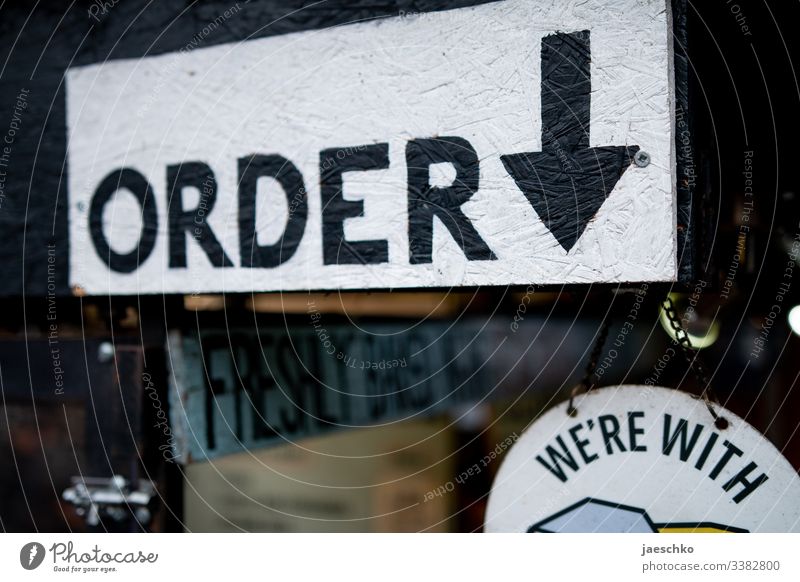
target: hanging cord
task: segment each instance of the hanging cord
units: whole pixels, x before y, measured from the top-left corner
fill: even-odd
[[[706,371],[697,351],[693,347],[688,333],[683,327],[671,298],[668,294],[661,305],[674,332],[675,340],[680,347],[687,361],[690,370],[694,372],[701,389],[701,397],[714,420],[715,425],[718,429],[723,430],[728,427],[728,421],[719,415],[714,408],[713,404],[721,405],[712,387]]]
[[[575,416],[577,410],[574,406],[574,400],[579,392],[587,392],[593,388],[596,380],[595,373],[599,359],[609,332],[610,322],[609,312],[607,312],[603,320],[600,328],[586,368],[584,376],[580,383],[573,388],[571,393],[567,412],[569,416]]]

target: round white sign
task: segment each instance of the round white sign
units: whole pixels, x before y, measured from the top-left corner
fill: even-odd
[[[548,411],[527,430],[508,453],[498,473],[489,498],[485,526],[486,532],[800,532],[800,479],[792,466],[762,434],[728,410],[717,408],[729,427],[718,429],[703,400],[673,389],[643,386],[617,386],[592,391],[575,399],[576,414],[569,416],[566,402]]]

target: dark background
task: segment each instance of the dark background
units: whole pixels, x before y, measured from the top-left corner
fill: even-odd
[[[183,297],[71,297],[68,282],[65,97],[63,74],[68,66],[177,50],[233,3],[166,0],[118,3],[96,22],[88,16],[89,3],[5,1],[0,10],[0,134],[5,134],[19,90],[29,89],[28,107],[12,150],[4,200],[0,206],[0,373],[3,415],[0,424],[0,529],[18,531],[76,529],[83,525],[57,497],[79,465],[97,476],[145,474],[158,481],[167,504],[159,528],[180,530],[181,475],[152,455],[137,456],[157,435],[114,430],[137,424],[142,411],[131,405],[140,395],[137,373],[119,374],[116,366],[97,362],[98,342],[107,341],[139,350],[138,359],[127,364],[153,374],[166,402],[167,372],[163,349],[168,328],[186,333],[256,325],[308,326],[308,318],[266,312],[255,319],[243,296],[226,296],[219,311],[199,314],[184,308]],[[785,322],[788,308],[800,302],[800,265],[760,358],[751,358],[751,350],[774,303],[788,259],[787,249],[800,230],[797,135],[800,87],[793,63],[800,59],[796,26],[800,19],[800,2],[782,0],[699,0],[686,3],[688,96],[693,163],[697,179],[690,213],[683,228],[693,225],[688,252],[694,278],[708,283],[697,306],[704,319],[716,319],[721,337],[702,354],[721,402],[766,434],[796,467],[800,467],[799,340]],[[568,341],[538,385],[530,385],[531,368],[516,370],[515,390],[533,402],[523,413],[520,421],[534,414],[543,394],[556,393],[564,397],[579,378],[603,314],[610,309],[619,326],[634,298],[596,286],[587,288],[551,289],[538,294],[528,321],[554,321],[576,328],[580,340]],[[354,20],[453,7],[477,2],[353,0],[321,2],[252,0],[203,42],[220,43],[334,25]],[[642,382],[670,341],[657,322],[657,304],[670,287],[653,287],[649,291],[635,337],[603,382]],[[58,322],[61,346],[68,358],[69,398],[54,400],[48,343],[47,244],[55,243]],[[511,321],[521,298],[510,289],[488,289],[460,291],[466,299],[444,319],[465,315]],[[753,151],[754,205],[745,239],[740,239],[744,196],[743,162],[746,151]],[[468,531],[480,526],[482,502],[491,481],[483,479],[469,495],[470,510],[463,513],[459,528]],[[674,358],[660,383],[696,392],[698,385],[680,358]],[[481,439],[467,434],[463,442],[472,443],[458,463],[468,468],[482,454]],[[675,285],[680,310],[685,309],[692,286]],[[350,319],[331,314],[328,321],[352,326]],[[527,347],[518,336],[514,351]],[[394,317],[387,303],[387,313],[372,318]],[[111,442],[116,456],[106,457]],[[730,294],[719,293],[731,281]],[[355,316],[360,325],[371,318]]]

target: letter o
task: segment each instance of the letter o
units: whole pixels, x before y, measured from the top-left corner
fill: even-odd
[[[99,257],[113,272],[130,273],[136,270],[151,254],[155,246],[158,229],[158,214],[152,188],[144,176],[137,171],[129,168],[119,168],[106,176],[95,191],[91,203],[89,217],[89,228],[92,241]],[[135,249],[126,254],[119,254],[111,248],[104,234],[102,220],[103,210],[114,194],[121,189],[125,189],[132,193],[139,203],[142,210],[142,229]]]

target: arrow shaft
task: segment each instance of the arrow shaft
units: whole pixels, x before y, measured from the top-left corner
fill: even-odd
[[[542,76],[541,97],[542,139],[543,151],[571,153],[579,149],[589,148],[591,79],[590,35],[588,30],[569,33],[557,33],[543,38],[541,48],[541,72]]]

